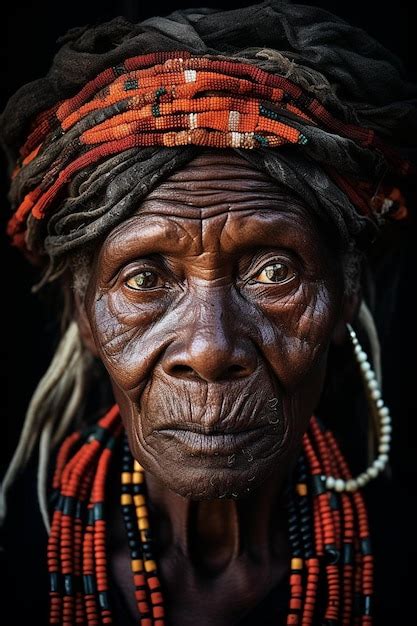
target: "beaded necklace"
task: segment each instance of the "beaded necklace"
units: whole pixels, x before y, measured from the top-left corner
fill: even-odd
[[[114,623],[109,595],[108,566],[106,551],[107,526],[105,500],[110,462],[116,445],[123,445],[121,476],[121,505],[131,556],[131,562],[140,626],[165,626],[165,612],[162,591],[153,549],[146,490],[146,475],[140,464],[132,458],[121,422],[118,407],[114,406],[94,427],[70,435],[62,444],[57,457],[52,494],[53,517],[47,552],[50,581],[50,624],[95,626]],[[373,558],[371,551],[366,509],[360,491],[337,493],[326,489],[324,476],[330,474],[349,481],[351,474],[333,435],[313,416],[308,430],[303,439],[303,450],[298,460],[292,483],[288,489],[288,535],[291,555],[287,625],[311,626],[315,624],[368,626],[372,625],[371,604],[373,589]]]

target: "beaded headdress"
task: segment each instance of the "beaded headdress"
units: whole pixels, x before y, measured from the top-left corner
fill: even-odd
[[[366,231],[372,235],[386,219],[402,220],[408,216],[403,191],[415,170],[411,164],[415,88],[405,82],[395,59],[368,37],[366,44],[367,63],[357,62],[350,49],[361,49],[362,31],[350,29],[350,48],[339,34],[337,17],[325,15],[335,41],[328,45],[320,28],[328,23],[320,19],[301,19],[296,5],[271,0],[242,10],[245,18],[234,23],[233,10],[217,36],[214,29],[215,11],[183,11],[163,20],[155,18],[134,26],[121,18],[92,29],[76,29],[67,35],[48,76],[23,88],[12,98],[0,122],[12,178],[10,197],[13,213],[7,229],[14,243],[33,257],[48,256],[56,266],[62,256],[96,239],[127,217],[154,186],[192,158],[201,147],[234,150],[301,197],[310,210],[336,225],[345,242]],[[377,84],[383,70],[393,92],[387,99],[386,85]],[[106,37],[111,41],[108,50],[98,52],[94,46],[105,47]],[[250,42],[251,48],[240,45],[239,39]]]
[[[17,245],[25,246],[24,234],[26,221],[29,215],[38,220],[42,219],[61,191],[77,172],[110,156],[133,148],[158,146],[170,148],[189,145],[223,148],[275,148],[288,144],[306,145],[309,141],[309,128],[319,126],[357,144],[359,148],[379,151],[396,173],[407,174],[411,165],[394,152],[370,129],[338,120],[314,97],[286,78],[268,73],[251,64],[193,56],[186,51],[176,52],[160,52],[134,57],[102,72],[73,97],[63,101],[38,117],[28,138],[20,152],[21,156],[13,173],[14,178],[32,163],[34,167],[43,158],[43,176],[35,187],[27,192],[9,223],[9,232]],[[383,207],[375,204],[375,195],[364,181],[359,189],[347,178],[328,166],[328,172],[362,214],[371,215]],[[396,220],[405,217],[407,210],[393,198],[386,212]]]

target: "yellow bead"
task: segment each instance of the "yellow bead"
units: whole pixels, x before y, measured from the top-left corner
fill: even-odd
[[[299,558],[292,558],[291,561],[291,570],[301,570],[303,567],[303,559]]]
[[[137,559],[133,560],[132,561],[131,566],[134,573],[143,571],[143,560]]]
[[[148,516],[147,506],[140,506],[136,508],[136,514],[139,519],[142,518],[147,518]]]
[[[128,472],[123,472],[121,476],[122,485],[123,484],[130,484],[132,479],[132,475]]]
[[[149,523],[147,519],[146,518],[142,518],[138,520],[138,527],[140,530],[144,530],[149,528]]]
[[[134,460],[134,467],[133,465],[134,472],[142,472],[144,471],[142,466],[141,466],[137,460]]]
[[[132,504],[132,496],[129,494],[122,494],[121,499],[121,504],[124,505],[128,505]]]
[[[148,540],[147,537],[146,532],[145,530],[141,530],[140,532],[140,536],[142,543],[148,542],[146,541]]]
[[[303,483],[301,483],[296,485],[296,490],[298,495],[301,496],[306,496],[307,494],[307,485]]]
[[[156,562],[153,560],[146,560],[144,561],[145,569],[148,572],[156,570]]]
[[[144,495],[138,494],[140,495],[134,495],[134,502],[136,506],[141,506],[141,505],[145,504],[145,499]]]
[[[144,479],[144,475],[143,472],[134,472],[133,475],[133,483],[138,484],[143,483]]]

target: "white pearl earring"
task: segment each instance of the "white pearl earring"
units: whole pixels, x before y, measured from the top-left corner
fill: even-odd
[[[365,485],[383,471],[388,463],[392,430],[391,419],[388,408],[384,404],[375,374],[370,365],[367,355],[360,345],[355,332],[351,325],[347,324],[350,338],[354,347],[354,354],[359,365],[364,385],[368,392],[369,404],[374,407],[378,415],[380,422],[380,437],[378,445],[378,456],[369,467],[355,478],[349,480],[345,480],[331,476],[325,476],[326,489],[333,490],[340,492],[347,491],[352,492]]]

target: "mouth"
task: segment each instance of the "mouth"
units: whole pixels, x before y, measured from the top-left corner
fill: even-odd
[[[205,455],[209,456],[230,455],[245,450],[249,445],[252,449],[257,442],[262,442],[267,434],[271,435],[271,429],[264,426],[240,431],[224,431],[214,430],[208,431],[195,425],[192,429],[182,427],[173,429],[164,429],[158,430],[158,435],[170,438],[180,444],[182,451],[187,452],[192,455]]]

